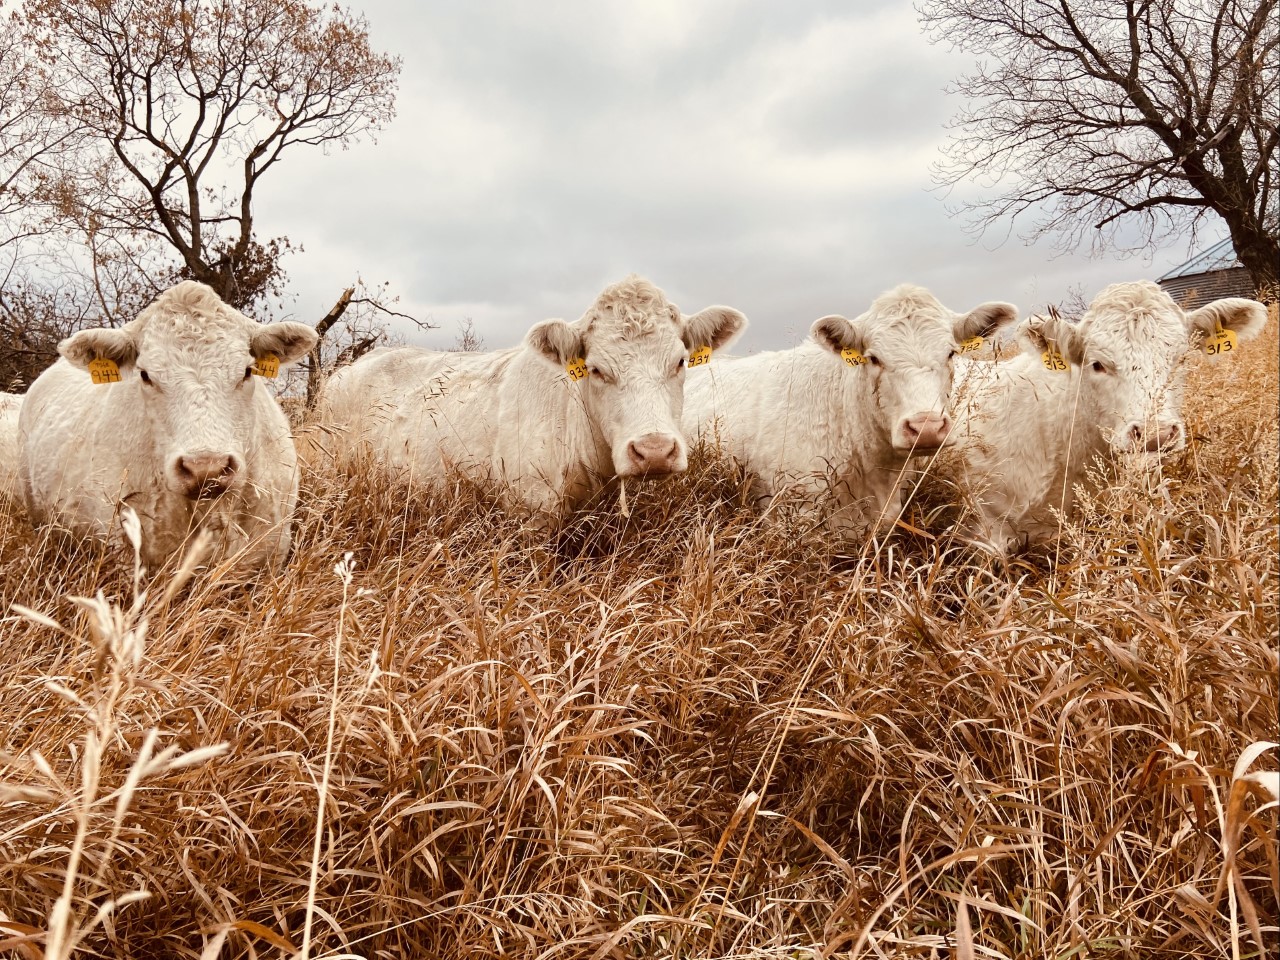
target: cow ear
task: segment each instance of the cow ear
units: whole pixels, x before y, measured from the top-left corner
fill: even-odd
[[[845,349],[853,349],[863,353],[865,346],[865,339],[862,334],[861,325],[840,315],[828,315],[814,322],[811,328],[811,336],[819,345],[838,355]]]
[[[684,318],[683,342],[690,350],[705,346],[715,351],[727,346],[746,329],[748,322],[746,317],[735,309],[723,306],[711,306],[693,315]]]
[[[1260,333],[1267,320],[1266,307],[1260,302],[1243,298],[1227,298],[1212,302],[1186,315],[1186,322],[1189,334],[1199,333],[1212,334],[1218,328],[1234,331],[1240,341],[1247,341]]]
[[[579,331],[572,325],[560,319],[552,319],[535,324],[528,332],[526,339],[527,344],[553,364],[562,367],[572,360],[585,357],[585,345]]]
[[[307,355],[314,347],[318,341],[318,335],[314,329],[303,323],[287,321],[257,326],[250,337],[250,350],[255,359],[260,359],[267,355],[275,355],[282,365],[292,364]]]
[[[1083,343],[1078,327],[1060,316],[1041,317],[1033,315],[1017,327],[1017,338],[1034,353],[1042,353],[1053,347],[1073,364],[1079,364],[1083,356]]]
[[[120,367],[133,365],[137,357],[137,343],[128,329],[95,328],[80,331],[59,343],[58,348],[60,354],[74,365],[83,369],[96,358],[110,359]]]
[[[958,343],[977,337],[988,337],[1001,327],[1018,320],[1018,310],[1013,304],[992,301],[982,304],[956,320],[953,327],[954,337]]]

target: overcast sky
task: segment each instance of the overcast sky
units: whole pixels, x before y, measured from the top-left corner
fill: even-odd
[[[903,281],[923,284],[955,310],[993,299],[1014,301],[1025,315],[1080,288],[1086,299],[1108,282],[1156,276],[1187,258],[1186,247],[1165,248],[1149,260],[1057,255],[1046,240],[1035,246],[993,232],[975,243],[933,187],[929,173],[958,102],[942,89],[966,67],[967,59],[925,41],[909,2],[613,0],[450,2],[363,0],[374,45],[404,58],[396,118],[377,140],[327,155],[297,147],[263,187],[257,219],[264,235],[286,235],[306,249],[287,260],[297,317],[315,322],[356,272],[372,282],[388,281],[404,312],[432,320],[440,329],[425,334],[402,328],[411,342],[448,349],[468,316],[489,349],[512,345],[538,319],[579,317],[602,287],[634,271],[649,278],[687,313],[717,302],[741,309],[752,322],[737,351],[792,346],[822,314],[860,314],[880,291]]]

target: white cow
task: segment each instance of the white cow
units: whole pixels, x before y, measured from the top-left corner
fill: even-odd
[[[951,428],[947,408],[954,359],[963,342],[990,335],[997,327],[1017,319],[1016,307],[1002,302],[988,302],[962,315],[950,311],[923,287],[903,284],[878,297],[867,312],[852,321],[840,316],[825,316],[812,324],[811,339],[793,349],[722,361],[689,382],[684,425],[751,471],[758,496],[769,499],[785,491],[798,493],[806,509],[827,509],[831,531],[849,537],[891,527],[902,509],[902,474],[910,457],[937,450]]]
[[[291,540],[290,520],[297,496],[296,452],[287,420],[255,369],[267,374],[306,355],[318,338],[309,326],[292,322],[259,324],[223,303],[209,287],[187,280],[164,292],[134,320],[118,329],[87,329],[60,343],[61,358],[32,384],[20,414],[20,479],[32,523],[63,528],[78,536],[108,537],[120,504],[129,504],[141,519],[144,562],[154,570],[198,528],[209,531],[216,556],[238,554],[244,568],[283,561]]]
[[[999,553],[1051,538],[1072,506],[1075,486],[1086,481],[1090,463],[1109,452],[1150,456],[1181,449],[1186,441],[1181,410],[1189,340],[1224,344],[1213,351],[1227,352],[1259,332],[1267,319],[1263,304],[1237,297],[1218,301],[1186,314],[1155,283],[1144,281],[1109,285],[1095,299],[1077,325],[1056,316],[1030,318],[1018,327],[1024,352],[1001,364],[972,363],[958,392],[953,440],[964,491],[976,514],[975,541]]]
[[[551,528],[607,478],[671,474],[686,469],[686,445],[680,429],[686,361],[690,350],[725,346],[746,327],[746,317],[731,308],[713,305],[687,318],[649,281],[633,276],[605,289],[579,321],[548,320],[532,326],[520,347],[489,353],[434,352],[410,347],[377,350],[335,374],[325,386],[317,416],[322,429],[338,435],[338,452],[346,457],[363,449],[387,467],[430,482],[456,475],[499,486],[507,503],[533,520],[536,528]]]
[[[0,501],[15,501],[20,498],[18,482],[18,420],[23,399],[22,395],[0,393]]]

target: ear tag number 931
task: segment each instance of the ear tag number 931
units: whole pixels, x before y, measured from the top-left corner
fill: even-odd
[[[858,351],[852,348],[845,348],[841,350],[841,356],[845,363],[851,367],[864,365],[867,361],[865,357]]]
[[[1237,347],[1237,336],[1235,332],[1230,330],[1224,330],[1221,326],[1217,326],[1213,334],[1206,338],[1204,346],[1207,355],[1216,356],[1234,351]]]
[[[1066,359],[1056,348],[1052,346],[1041,354],[1041,360],[1044,367],[1048,370],[1058,372],[1066,372],[1070,370],[1070,365]]]
[[[114,360],[103,357],[98,357],[88,363],[87,367],[93,383],[97,385],[103,385],[122,381],[118,364]]]
[[[712,349],[708,346],[704,345],[691,351],[687,363],[688,367],[694,367],[706,364],[710,361],[712,354]]]
[[[585,359],[578,357],[570,360],[566,366],[566,370],[571,381],[578,381],[588,377],[588,369],[585,363]]]
[[[275,354],[266,354],[256,360],[253,366],[253,371],[255,375],[267,378],[274,378],[278,377],[280,366],[280,360]]]

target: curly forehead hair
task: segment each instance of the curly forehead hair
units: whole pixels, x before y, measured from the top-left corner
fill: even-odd
[[[924,287],[911,284],[902,284],[875,298],[867,314],[880,328],[895,328],[913,326],[921,317],[930,320],[947,317],[947,313],[933,294]]]
[[[602,327],[621,327],[620,334],[629,339],[657,331],[665,322],[678,326],[680,322],[680,310],[666,299],[663,291],[648,281],[635,274],[606,288],[583,317],[589,331]]]
[[[164,291],[127,326],[137,335],[146,333],[162,342],[188,349],[225,344],[229,337],[239,339],[250,332],[254,322],[224,303],[209,286],[187,279]]]
[[[1157,329],[1168,326],[1182,332],[1182,313],[1173,299],[1155,283],[1147,281],[1110,284],[1095,297],[1082,320],[1085,329],[1114,330],[1119,334],[1151,337]]]

